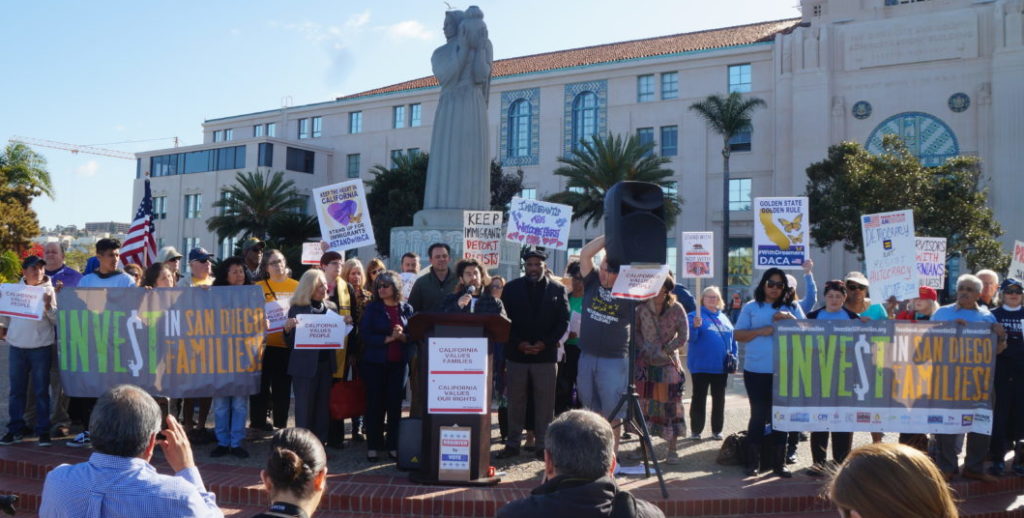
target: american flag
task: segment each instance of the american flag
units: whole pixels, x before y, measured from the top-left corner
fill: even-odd
[[[151,193],[150,180],[146,178],[144,195],[128,233],[128,237],[121,247],[121,259],[125,264],[132,263],[137,264],[143,268],[147,268],[156,258],[156,244],[154,236],[155,228],[152,221],[153,213],[153,202]]]

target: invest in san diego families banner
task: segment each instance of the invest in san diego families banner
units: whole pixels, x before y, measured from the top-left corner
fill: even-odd
[[[917,433],[992,433],[992,387],[997,341],[990,325],[973,323],[961,326],[951,322],[846,321],[794,320],[776,324],[774,390],[772,423],[780,431],[861,431]]]
[[[257,286],[234,287],[145,289],[141,288],[65,288],[58,294],[58,356],[61,379],[67,394],[78,397],[97,397],[114,385],[128,383],[139,386],[151,394],[177,398],[251,395],[259,391],[265,322],[263,291]]]

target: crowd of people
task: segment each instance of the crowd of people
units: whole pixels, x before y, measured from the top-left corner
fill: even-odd
[[[284,254],[253,237],[243,242],[240,255],[219,260],[201,247],[188,251],[186,274],[179,267],[184,256],[170,246],[160,251],[158,261],[145,270],[119,266],[119,242],[103,238],[84,276],[65,265],[60,244],[47,243],[43,257],[31,256],[22,262],[23,283],[47,288],[43,320],[1,319],[0,329],[10,346],[9,422],[0,445],[12,444],[33,433],[43,447],[55,436],[67,436],[74,420],[84,428],[67,445],[99,447],[96,413],[102,410],[94,398],[68,398],[61,389],[55,347],[56,292],[63,287],[206,288],[212,286],[259,285],[267,301],[288,300],[290,305],[282,332],[267,333],[259,392],[253,395],[172,400],[152,395],[171,428],[196,443],[216,443],[208,455],[246,457],[246,427],[276,433],[273,440],[307,444],[297,450],[274,446],[272,465],[284,470],[302,460],[304,483],[318,489],[319,447],[340,448],[366,440],[366,461],[397,460],[399,425],[408,386],[418,384],[416,343],[406,332],[414,313],[453,312],[502,315],[510,321],[509,338],[494,349],[494,393],[504,447],[495,458],[513,460],[527,452],[552,466],[551,479],[558,477],[557,419],[585,419],[570,411],[585,407],[605,419],[610,427],[611,457],[617,457],[625,409],[619,399],[630,381],[634,382],[652,435],[666,439],[665,463],[679,463],[678,440],[723,440],[726,390],[730,374],[741,372],[749,406],[745,475],[754,476],[765,470],[788,478],[801,435],[772,429],[773,323],[788,319],[988,322],[1000,340],[995,372],[993,435],[900,434],[899,442],[928,454],[946,481],[958,473],[967,478],[990,481],[1006,473],[1005,454],[1018,445],[1012,472],[1024,476],[1024,358],[1022,282],[987,270],[958,277],[955,303],[940,307],[936,290],[923,286],[914,301],[872,301],[868,278],[856,271],[825,283],[819,307],[811,260],[804,266],[803,297],[798,296],[796,278],[777,268],[766,269],[746,303],[738,292],[727,296],[711,285],[694,296],[670,275],[655,297],[638,302],[611,296],[621,266],[605,257],[596,263],[605,245],[601,236],[586,244],[561,278],[548,269],[546,251],[532,246],[522,253],[523,276],[506,282],[470,258],[453,262],[449,245],[437,242],[428,248],[429,266],[421,270],[417,254],[402,256],[401,272],[389,271],[379,258],[365,263],[334,252],[324,252],[319,264],[294,280]],[[294,350],[297,315],[337,312],[353,329],[339,350]],[[852,432],[815,432],[810,435],[811,475],[825,475],[852,458]],[[333,384],[360,378],[366,388],[365,414],[349,421],[333,420],[329,410]],[[687,371],[693,380],[688,429],[683,396]],[[263,475],[268,487],[297,489],[270,471]],[[635,325],[636,365],[630,372],[630,332]],[[964,442],[968,453],[961,473],[957,459]],[[705,436],[708,394],[711,398],[710,434]],[[205,427],[211,408],[216,419],[212,435]],[[292,411],[296,427],[309,431],[285,431]],[[425,396],[412,389],[412,407]],[[186,475],[185,480],[201,490],[202,483]],[[881,443],[883,434],[872,433],[873,443]],[[173,449],[174,438],[159,443]],[[599,468],[615,470],[616,461]]]

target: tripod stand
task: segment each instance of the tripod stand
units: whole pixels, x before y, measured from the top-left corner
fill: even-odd
[[[639,396],[637,392],[633,373],[634,373],[636,349],[636,329],[637,323],[635,317],[630,329],[628,353],[628,385],[610,415],[614,418],[625,404],[626,416],[620,425],[625,427],[626,423],[633,423],[639,435],[645,471],[645,478],[650,476],[650,461],[652,461],[659,483],[663,498],[668,499],[668,494],[661,469],[656,458],[650,436],[649,429],[639,403]]]

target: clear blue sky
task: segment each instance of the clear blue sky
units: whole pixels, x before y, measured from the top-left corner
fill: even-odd
[[[17,135],[132,152],[172,147],[170,137],[179,136],[183,145],[200,144],[202,120],[276,108],[287,95],[293,105],[326,101],[335,97],[430,74],[429,56],[444,41],[441,32],[445,3],[420,0],[364,2],[230,0],[212,1],[185,0],[157,2],[116,1],[106,2],[16,2],[6,7],[0,22],[0,67],[6,74],[0,85],[0,140]],[[636,0],[629,2],[602,0],[477,0],[485,15],[497,59],[597,44],[799,16],[798,0]],[[33,205],[43,226],[76,224],[81,227],[86,221],[130,221],[135,209],[130,201],[135,162],[35,147],[47,160],[56,188],[56,200],[39,199]],[[114,143],[160,138],[167,140],[128,144]],[[471,6],[450,0],[456,9]]]

